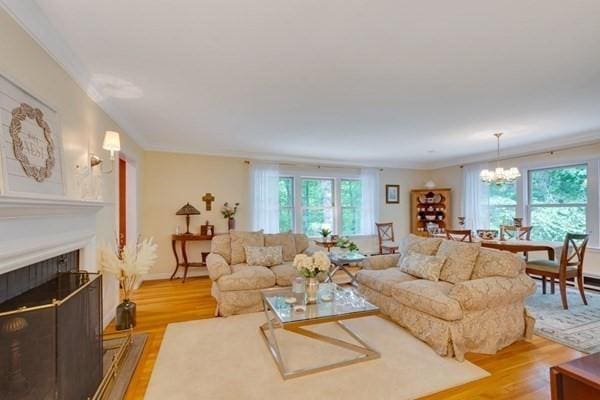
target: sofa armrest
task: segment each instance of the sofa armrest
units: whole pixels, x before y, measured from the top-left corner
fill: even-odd
[[[463,310],[482,310],[519,302],[523,302],[525,298],[534,293],[536,289],[536,285],[534,281],[523,272],[514,278],[500,277],[490,277],[461,282],[455,285],[450,291],[449,296],[459,302]]]
[[[381,255],[371,256],[364,260],[361,265],[363,269],[376,270],[380,270],[395,267],[399,265],[400,254],[387,254]]]
[[[228,275],[232,273],[231,269],[229,265],[226,261],[221,255],[214,253],[210,253],[206,259],[206,265],[208,270],[209,276],[212,281],[217,281],[221,276]]]

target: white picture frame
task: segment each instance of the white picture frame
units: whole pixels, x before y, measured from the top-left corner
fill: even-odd
[[[65,198],[65,183],[61,134],[59,115],[55,108],[32,94],[7,76],[0,73],[0,196],[10,196],[44,198]],[[20,139],[20,145],[15,147],[13,139],[14,134]]]

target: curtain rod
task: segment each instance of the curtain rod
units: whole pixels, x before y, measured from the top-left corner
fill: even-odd
[[[305,164],[289,163],[284,162],[280,163],[276,163],[281,166],[304,167],[310,167],[319,169],[323,168],[336,169],[361,169],[361,167],[351,166],[331,166],[316,164]],[[252,162],[249,160],[244,160],[244,163],[249,165]],[[383,168],[376,168],[380,171],[383,171]]]
[[[585,143],[574,145],[568,147],[552,150],[548,150],[511,156],[504,157],[499,159],[500,162],[505,161],[521,158],[538,156],[546,154],[553,155],[556,153],[571,150],[582,148],[592,145],[600,144],[600,140],[594,140]],[[462,164],[458,166],[462,169],[465,165],[485,162],[493,162],[497,159],[493,159],[491,160],[485,160],[477,161],[472,163]]]

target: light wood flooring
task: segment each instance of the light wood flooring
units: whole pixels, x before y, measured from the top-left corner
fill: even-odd
[[[431,399],[549,399],[549,367],[579,357],[581,353],[539,337],[535,337],[531,342],[524,341],[512,345],[493,356],[474,354],[468,354],[467,359],[492,374],[490,377],[426,397]],[[143,399],[166,327],[170,323],[214,317],[215,301],[210,295],[210,280],[206,278],[189,278],[184,285],[181,280],[144,282],[133,298],[137,305],[137,323],[136,332],[148,332],[149,339],[126,396],[126,400]],[[115,327],[111,324],[105,332],[113,332]]]

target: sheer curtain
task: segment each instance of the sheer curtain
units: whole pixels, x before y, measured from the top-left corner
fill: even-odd
[[[376,168],[365,168],[361,170],[361,184],[362,188],[361,205],[361,234],[366,235],[372,235],[376,233],[375,224],[379,215],[379,198],[380,194],[379,177],[379,170]]]
[[[250,165],[251,214],[252,230],[258,230],[263,229],[265,233],[279,233],[279,165],[252,161]]]
[[[489,228],[489,190],[487,184],[481,182],[480,175],[481,170],[489,166],[486,164],[471,164],[463,167],[463,189],[461,205],[462,216],[466,219],[466,228],[474,230],[481,229],[485,229]]]

